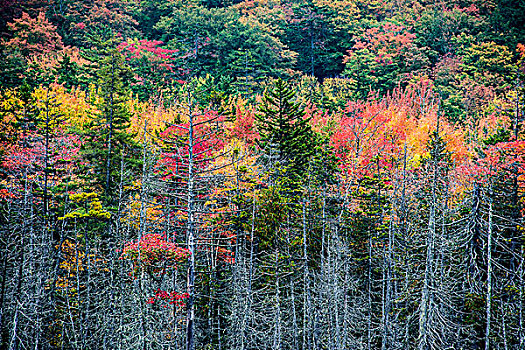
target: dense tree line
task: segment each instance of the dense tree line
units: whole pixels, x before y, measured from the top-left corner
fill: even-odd
[[[310,0],[306,1],[8,0],[0,1],[0,348],[11,349],[420,349],[525,349],[524,137],[525,7],[523,1],[441,1]]]

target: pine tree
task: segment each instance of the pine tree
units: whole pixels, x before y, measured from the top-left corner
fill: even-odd
[[[299,104],[294,101],[295,93],[287,82],[280,79],[275,82],[274,87],[266,91],[260,111],[256,116],[260,137],[259,145],[263,152],[262,160],[276,175],[280,173],[283,179],[287,179],[292,182],[291,187],[297,187],[292,184],[305,175],[315,148],[314,142],[315,136],[309,124],[304,111]]]
[[[64,54],[58,59],[58,66],[53,70],[53,74],[56,78],[57,82],[64,85],[68,89],[79,86],[86,85],[85,77],[80,66],[76,62],[72,61],[70,55]]]
[[[99,88],[99,94],[101,101],[98,107],[100,112],[94,115],[88,126],[87,141],[84,147],[85,158],[90,162],[94,173],[93,176],[95,184],[104,194],[108,203],[112,203],[112,198],[116,192],[121,170],[121,158],[135,149],[133,137],[127,130],[130,124],[130,116],[125,104],[127,96],[127,91],[125,83],[130,77],[130,70],[125,66],[123,56],[115,49],[106,51],[107,55],[100,60],[97,72]],[[136,166],[138,161],[131,156],[127,163],[131,166]]]

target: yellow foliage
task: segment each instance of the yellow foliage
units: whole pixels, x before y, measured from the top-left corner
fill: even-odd
[[[23,101],[19,97],[17,93],[13,90],[0,90],[0,130],[6,135],[14,135],[18,131],[13,125],[17,117],[17,113],[21,113],[23,111],[24,105]],[[1,152],[5,145],[0,145],[0,150]]]
[[[98,194],[94,192],[88,192],[90,193],[82,192],[80,193],[70,194],[69,199],[70,197],[70,200],[77,203],[82,202],[86,200],[96,199],[98,198]]]
[[[103,208],[101,200],[99,198],[97,193],[93,192],[85,193],[87,192],[80,192],[82,193],[70,194],[70,200],[74,203],[81,204],[87,201],[87,209],[83,207],[79,207],[73,211],[65,214],[63,217],[59,217],[58,220],[72,219],[77,218],[89,218],[108,219],[111,217],[111,213],[107,211]]]
[[[85,92],[79,89],[73,89],[69,93],[62,85],[56,84],[52,84],[48,87],[39,87],[32,93],[32,97],[37,101],[37,106],[41,114],[40,119],[45,121],[45,110],[46,100],[49,100],[50,114],[58,116],[68,126],[83,128],[89,119],[90,116],[96,114],[97,110],[92,101],[88,101]]]
[[[147,223],[146,227],[149,229],[157,229],[161,227],[164,221],[164,217],[162,209],[162,205],[158,204],[155,199],[142,202],[139,194],[136,194],[130,197],[125,210],[122,222],[126,223],[136,230],[141,226],[141,219],[143,216],[143,209],[145,214],[145,219]]]
[[[146,132],[150,134],[154,134],[165,129],[168,123],[176,123],[180,122],[182,111],[178,109],[167,109],[160,105],[155,105],[150,102],[141,102],[136,99],[129,99],[127,102],[127,107],[130,114],[130,125],[127,131],[132,134],[135,135],[136,141],[143,142],[144,140],[144,128],[146,123]]]

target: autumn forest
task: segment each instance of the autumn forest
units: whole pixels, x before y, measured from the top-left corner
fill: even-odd
[[[524,0],[0,0],[0,349],[283,350],[525,350],[525,13]]]

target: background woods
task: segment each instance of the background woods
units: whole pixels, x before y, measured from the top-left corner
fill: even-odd
[[[301,1],[57,0],[3,0],[0,9],[0,349],[30,349],[334,349],[485,349],[525,349],[525,244],[524,239],[525,147],[523,124],[525,117],[525,3],[521,1],[443,1],[305,0]]]

